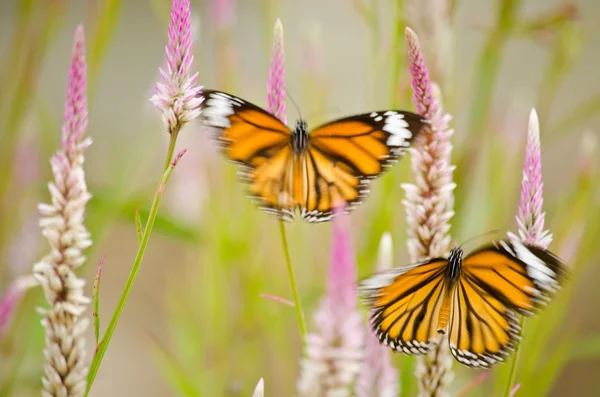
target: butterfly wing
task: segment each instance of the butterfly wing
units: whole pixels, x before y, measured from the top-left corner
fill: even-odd
[[[438,258],[410,266],[395,269],[377,274],[363,281],[360,287],[360,293],[372,310],[370,320],[372,328],[380,341],[395,350],[410,354],[423,354],[427,352],[430,346],[430,341],[438,335],[437,330],[438,315],[445,295],[445,271],[447,264],[447,259]]]
[[[392,163],[396,161],[409,149],[414,138],[422,128],[424,124],[422,117],[410,112],[394,111],[383,111],[354,116],[330,122],[315,129],[309,134],[309,143],[306,155],[306,187],[305,200],[302,210],[303,217],[310,222],[328,221],[331,217],[333,208],[341,204],[346,204],[346,210],[353,210],[369,193],[368,186],[371,180],[382,174]]]
[[[256,199],[261,209],[274,214],[283,219],[293,218],[295,205],[292,191],[304,189],[300,187],[293,190],[293,178],[294,154],[291,147],[291,132],[287,126],[264,110],[235,96],[223,92],[206,90],[203,94],[205,98],[202,105],[203,124],[214,130],[216,140],[227,158],[240,166],[240,174],[242,181],[249,184],[249,191],[252,198]]]
[[[516,241],[499,241],[491,245],[480,249],[468,255],[463,262],[462,273],[454,295],[449,338],[452,353],[458,361],[468,366],[481,367],[488,367],[499,361],[503,361],[518,343],[520,330],[517,312],[526,315],[531,315],[548,303],[558,289],[565,274],[564,264],[554,255],[548,251],[536,247],[528,246]]]

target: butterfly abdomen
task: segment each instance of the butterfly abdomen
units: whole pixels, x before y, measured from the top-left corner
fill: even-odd
[[[446,334],[446,329],[450,319],[451,307],[452,294],[452,290],[447,288],[438,317],[437,332],[441,334]]]

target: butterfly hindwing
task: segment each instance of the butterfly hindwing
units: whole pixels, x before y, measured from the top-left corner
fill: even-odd
[[[377,274],[363,281],[360,287],[360,292],[363,298],[372,308],[370,319],[373,330],[381,342],[395,350],[409,354],[422,354],[428,351],[431,340],[437,336],[437,319],[445,292],[444,276],[447,263],[446,259],[438,258],[411,266],[394,269]]]
[[[378,177],[409,149],[414,138],[424,125],[422,118],[414,113],[389,110],[368,113],[336,120],[321,126],[310,132],[306,163],[307,171],[307,192],[302,215],[307,221],[316,222],[331,219],[333,208],[339,204],[338,200],[343,200],[347,211],[354,209],[368,194],[371,180]]]
[[[480,286],[470,278],[461,278],[458,282],[454,292],[448,338],[451,352],[456,359],[463,364],[472,367],[488,367],[499,361],[503,361],[515,347],[518,342],[520,329],[518,318],[513,310],[504,305],[501,301]]]
[[[290,144],[291,131],[280,121],[264,110],[235,96],[217,91],[203,91],[204,98],[202,113],[205,126],[214,129],[216,140],[226,157],[240,166],[239,173],[243,182],[248,183],[250,195],[258,202],[260,208],[281,218],[293,217],[295,203],[291,194],[292,176],[291,171],[293,156]]]

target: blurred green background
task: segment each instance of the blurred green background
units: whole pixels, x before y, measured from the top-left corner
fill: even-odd
[[[573,266],[573,276],[554,304],[534,321],[529,319],[516,381],[523,383],[518,396],[598,395],[600,363],[600,264],[600,183],[597,141],[600,116],[600,28],[600,3],[595,0],[423,0],[419,1],[345,0],[321,1],[232,0],[192,1],[195,64],[203,86],[229,91],[259,105],[264,105],[273,26],[279,16],[285,31],[286,86],[311,125],[332,118],[391,107],[412,109],[409,73],[403,31],[409,25],[419,35],[433,79],[440,83],[447,112],[453,115],[456,199],[452,233],[456,242],[493,229],[515,231],[528,113],[535,106],[540,116],[547,227],[556,236],[551,248]],[[163,0],[140,1],[100,0],[76,1],[43,0],[1,1],[0,11],[0,293],[16,275],[26,274],[47,249],[37,226],[36,204],[50,198],[45,186],[51,177],[47,159],[58,148],[73,31],[81,21],[86,32],[89,87],[89,134],[96,142],[86,153],[87,180],[92,197],[86,221],[94,240],[84,272],[89,294],[98,261],[106,253],[100,302],[101,328],[106,325],[122,289],[138,246],[133,211],[139,205],[143,220],[161,171],[167,140],[159,116],[148,101],[164,57],[170,2]],[[265,378],[267,396],[294,396],[301,350],[293,308],[258,297],[262,292],[291,299],[276,219],[254,209],[235,177],[235,167],[222,161],[195,122],[182,132],[178,146],[189,150],[171,180],[138,279],[90,396],[249,396],[260,376]],[[374,184],[371,196],[351,217],[360,278],[373,272],[381,233],[391,231],[395,244],[395,264],[407,262],[402,182],[411,180],[409,161],[404,161]],[[39,396],[43,359],[43,333],[34,306],[46,304],[36,288],[26,295],[7,334],[0,341],[0,396]],[[324,291],[331,227],[298,221],[288,226],[291,255],[310,328],[310,317]],[[509,367],[501,364],[468,396],[490,396],[502,391]],[[395,354],[395,361],[403,370],[403,395],[414,395],[413,359]],[[454,395],[480,373],[455,365]],[[89,354],[91,360],[94,331],[88,329]],[[290,104],[287,114],[291,124],[298,114]]]

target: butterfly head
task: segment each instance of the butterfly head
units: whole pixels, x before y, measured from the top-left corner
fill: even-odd
[[[301,154],[305,152],[307,148],[308,144],[308,129],[306,121],[299,119],[296,123],[292,135],[292,148],[295,153]]]
[[[463,252],[461,248],[457,247],[458,248],[453,248],[450,252],[448,259],[447,272],[446,279],[450,286],[453,286],[459,280],[461,272],[463,257]]]

